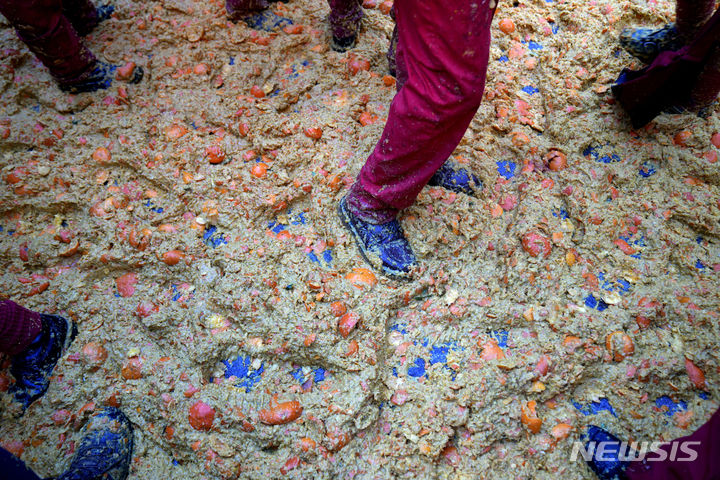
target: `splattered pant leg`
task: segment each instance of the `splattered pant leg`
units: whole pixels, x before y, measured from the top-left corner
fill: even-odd
[[[94,4],[89,0],[62,0],[62,11],[65,16],[70,22],[79,35],[84,36],[90,33],[99,23],[99,19],[98,12]]]
[[[40,480],[42,479],[29,469],[27,467],[22,461],[4,449],[0,447],[0,470],[5,478],[16,480]]]
[[[348,195],[348,206],[352,213],[366,221],[374,223],[384,223],[393,219],[400,210],[411,205],[423,187],[458,145],[480,104],[484,90],[490,43],[490,29],[495,3],[484,0],[469,3],[465,0],[398,0],[394,3],[398,30],[398,63],[402,62],[407,73],[407,79],[393,99],[382,136],[360,172]]]
[[[41,332],[42,324],[39,314],[23,307],[9,300],[0,300],[0,353],[4,353],[10,355],[15,355],[25,350]]]
[[[96,61],[94,56],[83,44],[80,37],[68,19],[63,13],[61,0],[0,0],[0,11],[15,28],[19,37],[37,57],[50,71],[53,77],[60,82],[70,82],[94,66]]]
[[[239,19],[251,13],[266,9],[269,5],[268,0],[226,0],[225,5],[228,16],[232,19]]]
[[[363,15],[362,2],[359,0],[328,0],[330,10],[329,21],[333,37],[341,39],[348,38],[358,33]]]
[[[703,480],[720,478],[720,409],[713,414],[710,420],[691,435],[677,439],[662,448],[670,459],[671,450],[676,449],[676,459],[688,458],[689,456],[685,449],[693,449],[697,454],[697,458],[693,461],[673,461],[667,460],[660,462],[632,462],[626,473],[629,480]],[[700,442],[688,446],[688,444],[681,450],[680,445],[685,441]]]

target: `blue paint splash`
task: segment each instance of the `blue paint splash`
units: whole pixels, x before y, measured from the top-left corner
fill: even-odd
[[[417,358],[413,364],[409,366],[407,371],[409,376],[419,378],[425,375],[425,360],[422,358]]]

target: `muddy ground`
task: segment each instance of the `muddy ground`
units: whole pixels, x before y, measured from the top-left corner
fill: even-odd
[[[269,35],[227,22],[221,2],[118,0],[116,14],[86,40],[97,56],[118,64],[133,61],[147,70],[141,85],[118,84],[103,93],[63,95],[5,22],[0,25],[0,114],[2,294],[34,310],[64,314],[78,321],[80,334],[58,366],[49,392],[20,417],[8,394],[1,394],[0,439],[41,475],[57,475],[70,460],[84,418],[103,405],[119,405],[135,425],[135,448],[130,478],[314,478],[592,479],[583,462],[569,462],[573,443],[589,424],[601,425],[624,438],[653,441],[685,435],[702,425],[717,407],[720,240],[717,147],[717,116],[665,115],[634,132],[608,89],[623,66],[640,65],[617,47],[618,32],[629,25],[661,25],[674,15],[670,1],[501,1],[493,26],[493,43],[484,102],[453,157],[480,175],[485,187],[477,198],[428,187],[400,219],[422,265],[412,282],[396,282],[360,269],[367,267],[336,216],[334,208],[380,136],[394,90],[385,58],[393,21],[379,8],[367,8],[358,46],[351,52],[371,65],[354,73],[358,59],[328,50],[327,4],[300,0],[272,7],[301,26]],[[548,170],[545,155],[553,148],[567,156],[567,169]],[[295,420],[276,426],[281,408]]]

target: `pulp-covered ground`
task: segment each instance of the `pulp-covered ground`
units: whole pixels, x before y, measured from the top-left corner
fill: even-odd
[[[274,11],[293,20],[295,26],[270,34],[227,21],[221,1],[119,1],[115,15],[86,40],[100,58],[120,65],[131,60],[146,69],[141,85],[116,84],[107,91],[73,96],[62,94],[6,22],[0,29],[0,114],[2,294],[37,311],[62,314],[77,321],[80,333],[58,365],[49,392],[21,417],[7,393],[2,394],[1,442],[42,475],[58,475],[69,462],[87,415],[105,405],[118,405],[133,422],[136,440],[130,478],[264,478],[363,479],[412,478],[501,479],[594,478],[582,461],[570,462],[572,446],[589,424],[601,425],[625,439],[659,441],[688,434],[706,421],[718,405],[718,351],[720,251],[718,169],[719,121],[689,115],[662,115],[645,128],[634,132],[608,89],[623,66],[641,66],[617,46],[617,35],[626,25],[661,25],[674,16],[671,2],[612,0],[521,0],[500,3],[493,25],[493,43],[484,102],[453,157],[479,174],[485,187],[476,198],[428,187],[400,218],[421,265],[413,280],[399,283],[370,272],[334,211],[381,133],[395,89],[385,58],[392,26],[387,4],[367,7],[358,46],[347,55],[328,50],[327,4],[302,0],[273,4]],[[567,157],[567,168],[549,169],[546,155],[554,149]]]

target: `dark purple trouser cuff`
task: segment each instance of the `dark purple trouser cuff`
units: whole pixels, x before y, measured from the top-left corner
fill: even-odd
[[[15,355],[25,350],[41,332],[42,328],[42,324],[40,314],[25,308],[10,300],[0,300],[0,352],[10,355]]]
[[[97,9],[87,0],[0,0],[0,11],[16,29],[19,37],[37,57],[50,71],[51,75],[60,83],[71,82],[95,65],[96,59],[83,43],[77,29],[87,34],[97,23]]]

